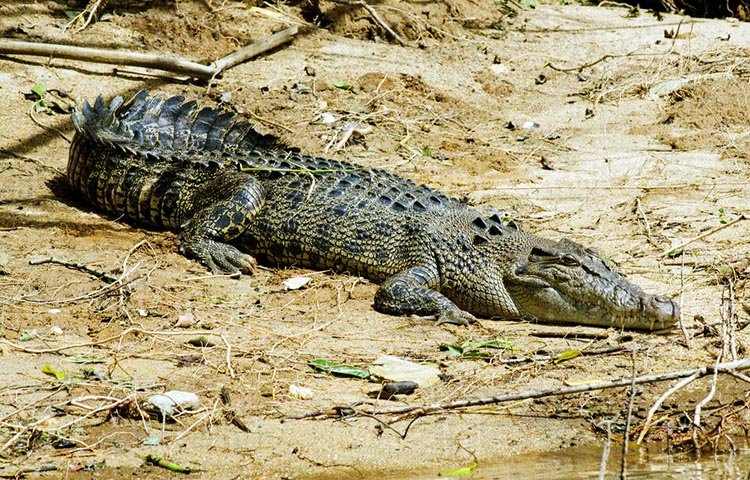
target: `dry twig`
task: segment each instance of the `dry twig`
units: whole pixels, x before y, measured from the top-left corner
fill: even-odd
[[[105,272],[83,264],[53,257],[47,257],[45,258],[36,259],[28,261],[30,265],[40,265],[48,263],[58,264],[70,268],[79,270],[92,275],[97,278],[104,280],[111,283],[120,282],[122,278],[113,276]]]
[[[739,222],[748,219],[744,214],[737,218],[708,231],[701,234],[678,245],[670,248],[661,253],[661,257],[669,256],[674,252],[678,252],[696,241],[701,240]]]
[[[365,0],[332,0],[336,3],[347,5],[361,6],[371,15],[374,21],[398,42],[401,46],[406,46],[407,44],[382,18]]]
[[[636,371],[636,348],[632,348],[631,353],[631,360],[632,364],[631,377],[632,379],[630,387],[628,409],[627,413],[625,429],[623,433],[623,440],[620,477],[622,479],[626,479],[627,459],[630,429],[632,418],[632,414],[636,393],[635,385]]]
[[[503,403],[529,399],[568,395],[599,390],[635,385],[654,383],[695,376],[699,378],[716,373],[724,373],[735,372],[750,369],[750,358],[736,361],[706,366],[694,369],[630,378],[626,378],[605,382],[600,382],[564,387],[548,390],[533,390],[473,399],[469,399],[428,405],[411,405],[389,408],[361,410],[369,415],[402,414],[410,413],[420,415],[432,414],[448,410]],[[352,411],[351,407],[335,407],[327,410],[294,415],[288,415],[283,418],[293,419],[310,418],[320,416],[330,416],[332,411]]]
[[[261,54],[289,42],[299,31],[299,27],[293,26],[284,30],[277,32],[258,41],[242,48],[213,62],[209,67],[213,69],[214,73],[211,77],[212,80],[224,70],[232,67],[244,62]]]
[[[82,23],[74,32],[79,32],[85,29],[91,22],[99,9],[103,9],[107,2],[107,0],[90,0],[86,7],[67,24],[62,28],[66,30],[76,23]]]

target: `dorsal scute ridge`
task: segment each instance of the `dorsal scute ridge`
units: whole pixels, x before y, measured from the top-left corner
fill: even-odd
[[[249,152],[256,148],[273,148],[276,143],[276,136],[258,133],[250,123],[238,117],[235,113],[206,107],[199,107],[195,101],[185,102],[182,96],[165,97],[161,95],[149,96],[148,90],[141,90],[125,103],[120,96],[115,97],[108,107],[100,95],[92,106],[85,100],[81,109],[74,109],[72,116],[75,127],[93,141],[111,146],[117,146],[135,152],[167,157],[179,150],[226,152],[231,153]]]

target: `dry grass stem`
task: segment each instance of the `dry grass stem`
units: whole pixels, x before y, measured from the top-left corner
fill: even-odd
[[[92,275],[97,278],[104,280],[111,283],[120,282],[123,277],[116,277],[95,268],[79,263],[53,257],[47,257],[45,258],[36,259],[28,261],[30,265],[41,265],[47,263],[59,264],[70,268],[79,270]]]
[[[197,426],[216,415],[219,405],[221,402],[221,398],[215,398],[212,409],[208,410],[199,418],[191,424],[173,439],[169,442],[172,444],[176,443],[187,435]],[[196,413],[195,411],[190,413]]]
[[[660,396],[649,411],[646,418],[643,423],[640,434],[636,442],[639,446],[652,426],[652,417],[665,401],[673,394],[700,377],[699,371],[692,375],[679,381]]]
[[[621,460],[620,479],[626,479],[627,463],[627,458],[632,417],[633,408],[636,395],[635,381],[636,375],[636,353],[637,349],[635,347],[631,349],[631,362],[632,366],[631,371],[631,375],[632,381],[630,386],[628,407],[626,419],[626,423],[623,435],[622,455]]]
[[[96,15],[99,9],[103,9],[107,2],[107,0],[89,0],[89,1],[84,10],[79,13],[68,22],[62,29],[66,30],[75,24],[80,24],[75,30],[75,32],[79,32],[85,29],[91,22]]]
[[[667,257],[673,252],[678,252],[693,243],[708,237],[724,229],[747,219],[747,217],[743,214],[737,218],[708,231],[703,233],[676,246],[671,247],[661,253],[660,257]]]
[[[718,371],[715,370],[712,377],[711,386],[708,394],[700,401],[696,405],[692,425],[693,429],[692,431],[693,441],[696,451],[700,451],[700,445],[698,439],[698,434],[701,427],[701,416],[703,407],[711,401],[715,395],[718,378]],[[720,364],[722,357],[720,353],[716,360],[716,366]]]
[[[683,319],[683,308],[684,288],[685,284],[684,279],[684,271],[685,273],[684,264],[685,256],[684,252],[679,256],[681,257],[680,280],[679,301],[680,311],[678,321],[679,326],[684,338],[686,347],[689,349],[690,347],[690,337],[687,331],[685,323]]]
[[[376,23],[382,28],[395,40],[402,46],[406,46],[407,44],[382,18],[365,0],[332,0],[333,2],[345,5],[350,5],[363,7],[371,16]]]
[[[46,423],[49,419],[55,416],[55,414],[48,414],[40,419],[33,422],[27,425],[24,425],[20,427],[18,432],[14,435],[4,444],[0,448],[0,453],[4,452],[7,449],[18,441],[27,431],[35,429],[39,425]]]

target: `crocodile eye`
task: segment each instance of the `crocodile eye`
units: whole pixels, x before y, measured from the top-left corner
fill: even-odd
[[[561,262],[563,265],[570,266],[581,266],[581,262],[575,255],[569,254],[563,254],[561,258]]]
[[[547,251],[537,247],[533,247],[529,255],[529,260],[541,262],[545,261],[549,261],[550,259],[555,258],[553,254]]]

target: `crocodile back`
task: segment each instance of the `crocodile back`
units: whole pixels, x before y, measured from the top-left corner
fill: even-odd
[[[470,223],[478,214],[456,199],[383,170],[371,169],[347,162],[306,155],[278,143],[275,137],[258,133],[249,123],[232,113],[200,106],[179,96],[167,98],[151,96],[144,89],[127,102],[117,97],[107,106],[101,98],[74,111],[73,119],[77,132],[69,154],[68,175],[70,184],[96,206],[139,223],[177,230],[194,217],[201,195],[214,197],[219,189],[206,185],[218,185],[245,175],[247,184],[256,182],[262,186],[263,202],[253,220],[233,243],[267,263],[347,270],[380,279],[411,266],[433,260],[435,248],[445,242],[452,249],[468,240],[443,235],[443,231],[459,216],[461,225]],[[467,252],[455,252],[454,257],[465,256]]]
[[[77,131],[96,143],[120,148],[133,153],[152,154],[164,157],[175,152],[199,152],[203,154],[222,151],[237,153],[257,148],[266,149],[272,148],[276,142],[276,136],[258,133],[251,124],[233,113],[206,107],[199,107],[195,101],[187,101],[181,96],[163,97],[159,95],[149,96],[147,90],[141,90],[126,103],[118,96],[107,106],[100,95],[92,106],[85,100],[82,107],[73,111],[72,118]]]

